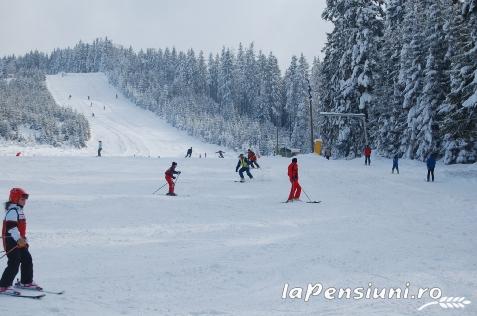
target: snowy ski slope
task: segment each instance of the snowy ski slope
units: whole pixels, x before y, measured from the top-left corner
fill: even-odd
[[[12,146],[0,149],[0,153],[9,155],[19,151],[26,155],[96,155],[99,139],[103,144],[103,155],[110,156],[144,156],[148,157],[185,156],[187,148],[192,146],[194,157],[207,152],[210,156],[221,147],[204,143],[172,127],[153,113],[140,108],[130,102],[108,83],[106,76],[102,73],[67,73],[69,74],[47,76],[47,86],[57,103],[62,106],[71,108],[85,115],[90,124],[92,136],[85,149],[79,150],[72,148],[54,148],[47,146],[38,146],[26,148],[21,146]]]
[[[39,301],[0,296],[0,315],[40,316],[63,315],[173,315],[201,316],[218,315],[263,316],[353,315],[364,316],[430,315],[476,315],[477,293],[477,194],[477,165],[436,166],[436,183],[424,181],[426,170],[424,162],[400,161],[400,175],[391,174],[391,160],[372,157],[372,165],[365,168],[363,160],[327,160],[315,155],[299,156],[300,182],[310,198],[324,201],[319,204],[294,203],[282,204],[288,195],[287,158],[267,157],[258,160],[263,169],[252,171],[256,179],[241,184],[235,171],[236,157],[227,153],[225,159],[182,158],[189,146],[205,151],[217,151],[216,147],[204,144],[172,129],[153,116],[122,99],[115,103],[115,90],[108,86],[102,74],[48,77],[48,84],[58,102],[67,103],[68,94],[74,95],[70,105],[87,114],[90,110],[87,95],[93,97],[93,107],[99,107],[93,122],[93,138],[90,148],[80,151],[27,148],[23,157],[13,157],[14,148],[3,148],[0,157],[0,198],[6,199],[9,189],[19,185],[31,194],[25,211],[28,221],[30,249],[34,260],[35,280],[47,289],[67,291],[63,296],[48,295]],[[325,299],[322,294],[307,301],[282,299],[284,285],[306,288],[308,284],[322,283],[324,287],[385,287],[405,287],[409,281],[411,294],[419,287],[440,287],[443,296],[464,297],[473,302],[464,309],[447,310],[433,304],[421,312],[416,309],[432,299],[382,300]],[[178,197],[165,197],[165,187],[156,195],[150,194],[164,183],[163,174],[173,158],[182,172],[177,183]],[[104,157],[96,158],[96,142],[100,137],[105,143]],[[7,262],[0,258],[0,270]]]

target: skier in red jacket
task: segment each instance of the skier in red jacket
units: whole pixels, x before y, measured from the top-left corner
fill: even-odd
[[[26,235],[26,229],[27,225],[23,209],[28,198],[28,194],[21,188],[12,188],[10,191],[9,200],[5,204],[5,216],[3,222],[2,232],[3,246],[8,258],[7,266],[0,280],[0,292],[15,292],[11,287],[21,265],[21,281],[15,285],[20,288],[42,290],[39,286],[33,282],[33,266],[31,254],[29,253]]]
[[[301,192],[301,187],[298,181],[298,171],[297,158],[293,158],[291,163],[288,167],[288,173],[289,179],[292,185],[290,193],[287,202],[290,202],[295,200],[299,200]]]
[[[172,164],[170,168],[166,170],[165,175],[166,180],[169,186],[169,192],[165,195],[175,196],[178,194],[174,193],[174,188],[175,184],[173,180],[174,179],[176,179],[177,178],[173,175],[176,174],[181,174],[181,172],[175,170],[177,164],[176,162],[172,162]]]
[[[370,147],[368,143],[364,149],[365,161],[365,165],[370,165],[371,161],[370,160],[371,152],[372,152]]]

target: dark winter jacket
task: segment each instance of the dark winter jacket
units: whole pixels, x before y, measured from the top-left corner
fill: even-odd
[[[398,166],[398,162],[399,160],[398,156],[395,156],[393,159],[393,166]]]
[[[250,164],[249,160],[247,158],[243,157],[244,158],[240,158],[237,164],[236,168],[236,172],[238,171],[240,167],[245,168],[249,168],[249,164]]]
[[[434,169],[436,164],[436,161],[432,156],[428,158],[427,161],[427,168],[430,169]]]

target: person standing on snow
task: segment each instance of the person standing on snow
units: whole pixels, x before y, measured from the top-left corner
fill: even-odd
[[[370,160],[372,150],[371,149],[369,145],[370,144],[367,144],[364,150],[365,160],[365,165],[370,165],[371,161]]]
[[[236,172],[240,172],[239,173],[241,179],[240,182],[245,182],[243,172],[246,172],[249,178],[252,179],[253,179],[253,177],[251,173],[250,174],[249,162],[247,158],[245,158],[243,154],[240,154],[239,156],[239,160],[236,167]],[[240,171],[239,169],[240,167]]]
[[[257,161],[257,158],[254,152],[250,149],[248,149],[248,159],[252,168],[255,168],[255,164],[257,168],[261,168],[260,167],[256,161]]]
[[[434,154],[431,154],[427,160],[427,163],[426,161],[428,171],[427,176],[427,182],[431,181],[430,180],[430,176],[432,175],[432,182],[434,182],[434,171],[436,163],[436,161],[434,157]]]
[[[399,169],[398,164],[399,160],[399,156],[400,155],[396,154],[393,159],[393,164],[392,171],[393,175],[394,173],[395,168],[397,170],[397,174],[399,174]]]
[[[174,190],[175,184],[173,180],[174,179],[175,181],[176,177],[173,175],[176,174],[181,174],[181,172],[175,170],[177,164],[176,162],[172,162],[172,164],[170,168],[166,170],[165,174],[165,178],[169,186],[169,190],[167,194],[165,195],[174,196],[178,195],[174,192]]]
[[[3,246],[8,258],[7,266],[2,275],[0,282],[0,292],[15,292],[11,287],[21,265],[21,278],[18,287],[23,288],[42,290],[33,280],[33,264],[31,255],[28,250],[29,246],[27,242],[26,233],[26,220],[23,209],[29,196],[22,188],[11,188],[9,196],[9,200],[5,204],[5,216],[3,222],[2,232]]]
[[[226,153],[224,151],[220,150],[217,152],[215,152],[219,154],[219,158],[224,158],[223,154]]]
[[[100,141],[102,140],[98,141],[98,152],[97,156],[100,157],[101,157],[102,145],[102,141]]]
[[[189,157],[190,159],[192,152],[192,147],[191,147],[187,150],[187,154],[186,154],[185,158]]]
[[[301,192],[301,187],[298,181],[298,169],[297,158],[293,158],[291,163],[288,167],[288,176],[291,183],[292,184],[289,196],[287,202],[291,202],[295,200],[299,200]]]

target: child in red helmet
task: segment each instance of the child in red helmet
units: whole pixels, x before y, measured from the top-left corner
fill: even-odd
[[[176,162],[172,162],[172,164],[170,168],[166,170],[165,175],[166,180],[169,186],[169,191],[166,195],[172,196],[176,196],[177,195],[174,191],[175,182],[172,180],[175,179],[177,178],[173,175],[175,174],[179,174],[182,172],[174,170],[176,169],[177,164]]]
[[[0,292],[15,292],[11,287],[21,264],[21,282],[15,285],[21,288],[25,288],[41,290],[39,286],[33,282],[33,267],[32,258],[29,252],[26,234],[26,221],[23,209],[29,196],[22,188],[12,188],[10,191],[9,200],[5,204],[5,216],[3,221],[2,236],[4,248],[8,258],[7,266],[0,280]]]

